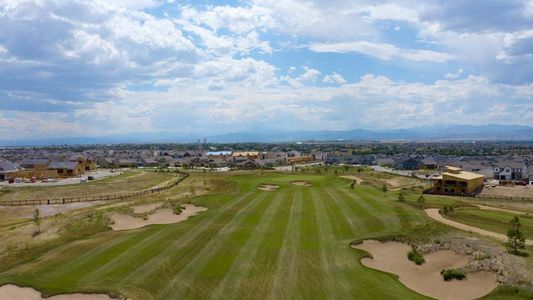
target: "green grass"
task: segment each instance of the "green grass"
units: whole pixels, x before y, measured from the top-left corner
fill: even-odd
[[[385,194],[370,186],[358,186],[354,189],[349,189],[349,182],[334,177],[321,175],[283,175],[267,173],[265,175],[245,174],[229,178],[227,184],[235,184],[234,192],[193,198],[192,202],[209,208],[209,210],[185,222],[169,225],[155,225],[140,229],[123,232],[103,232],[84,239],[59,245],[11,267],[0,275],[0,284],[9,283],[35,287],[47,295],[71,292],[113,292],[135,299],[239,299],[243,298],[320,299],[328,298],[335,299],[426,299],[402,285],[394,276],[362,266],[359,261],[366,253],[348,247],[351,241],[365,238],[413,234],[422,237],[441,232],[445,228],[430,221],[421,210],[396,201],[397,197],[393,192]],[[260,191],[255,186],[264,182],[281,185],[277,191],[269,192]],[[313,187],[302,187],[291,184],[292,180],[305,180],[313,183]]]
[[[491,231],[505,234],[510,227],[510,221],[516,215],[511,213],[496,211],[492,211],[476,209],[457,209],[455,212],[450,218],[459,222]],[[518,215],[519,218],[522,225],[521,229],[526,237],[529,239],[533,238],[533,216]]]

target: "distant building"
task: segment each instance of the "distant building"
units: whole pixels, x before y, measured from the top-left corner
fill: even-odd
[[[16,174],[21,168],[21,167],[14,163],[7,161],[0,161],[0,182],[2,182],[10,179],[14,179],[14,178]]]
[[[528,167],[526,162],[522,161],[522,162],[510,160],[500,161],[493,165],[494,174],[494,178],[500,180],[522,180],[528,178]]]
[[[224,160],[231,156],[232,155],[232,151],[209,151],[211,152],[207,152],[207,155],[208,159],[220,159]]]
[[[448,166],[442,174],[438,177],[431,178],[433,189],[434,192],[438,194],[459,195],[473,195],[480,192],[483,187],[484,179],[484,175],[464,171],[460,168]]]
[[[259,156],[259,152],[255,151],[246,151],[242,152],[234,152],[232,153],[232,157],[234,160],[251,159],[257,159]]]

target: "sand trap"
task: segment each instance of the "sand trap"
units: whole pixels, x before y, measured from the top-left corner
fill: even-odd
[[[146,213],[156,209],[162,206],[162,203],[158,202],[160,203],[154,203],[136,206],[133,207],[133,209],[134,213],[139,214]]]
[[[461,230],[467,231],[490,237],[506,242],[508,241],[507,235],[486,230],[476,227],[468,225],[458,222],[445,218],[440,214],[438,209],[426,209],[425,211],[428,216],[437,221]],[[527,239],[525,240],[526,245],[533,245],[533,240]]]
[[[356,181],[356,184],[360,184],[365,181],[361,178],[351,175],[345,175],[343,176],[339,176],[342,178],[348,179],[354,181]]]
[[[467,264],[468,260],[466,256],[457,254],[450,250],[443,250],[424,256],[426,262],[420,267],[407,259],[407,254],[411,248],[405,244],[397,242],[390,242],[382,243],[378,241],[368,240],[359,245],[352,246],[353,248],[362,249],[372,254],[373,258],[363,258],[361,261],[363,265],[375,269],[395,274],[399,276],[399,281],[409,288],[421,294],[440,299],[475,299],[487,294],[497,287],[496,274],[492,272],[482,271],[467,274],[467,279],[463,280],[458,280],[444,281],[440,273],[441,269],[462,267]]]
[[[303,186],[307,187],[312,186],[312,184],[306,181],[291,181],[292,184],[298,186]]]
[[[13,299],[22,300],[108,300],[113,299],[109,295],[105,294],[88,294],[78,293],[57,295],[52,297],[44,298],[40,292],[32,288],[25,287],[21,287],[11,284],[7,284],[0,287],[0,300],[15,300]]]
[[[148,216],[147,220],[140,218],[133,217],[129,215],[118,213],[111,216],[113,223],[110,227],[114,230],[124,230],[135,229],[154,224],[168,224],[177,223],[186,220],[190,217],[207,210],[205,207],[200,207],[190,204],[181,204],[184,208],[179,215],[174,214],[173,209],[162,208],[158,209],[152,214]]]
[[[259,190],[266,191],[274,191],[278,189],[279,187],[279,185],[269,184],[262,184],[257,187]]]

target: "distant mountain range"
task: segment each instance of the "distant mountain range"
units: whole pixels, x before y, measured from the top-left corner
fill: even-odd
[[[222,143],[251,142],[286,142],[309,141],[336,141],[340,140],[351,141],[411,140],[415,141],[426,140],[533,140],[533,127],[525,126],[489,124],[490,125],[444,125],[426,126],[407,129],[375,130],[358,129],[339,131],[326,130],[312,131],[274,131],[266,130],[262,132],[239,132],[216,135],[188,134],[179,135],[167,132],[143,133],[133,133],[129,134],[97,137],[73,137],[42,139],[32,139],[0,140],[0,146],[9,146],[70,145],[131,143],[182,143],[195,142],[198,138],[205,139],[209,142]]]

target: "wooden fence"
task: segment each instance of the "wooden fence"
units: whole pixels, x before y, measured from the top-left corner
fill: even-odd
[[[105,201],[122,199],[144,195],[159,193],[175,186],[190,175],[187,173],[176,171],[179,174],[177,179],[164,186],[145,189],[140,191],[120,193],[108,194],[92,196],[64,197],[66,198],[37,199],[17,200],[8,200],[0,201],[0,206],[12,206],[35,205],[65,204],[67,203],[82,202]]]

